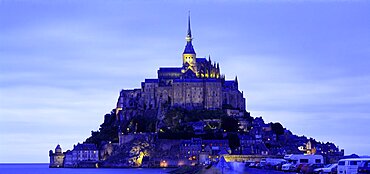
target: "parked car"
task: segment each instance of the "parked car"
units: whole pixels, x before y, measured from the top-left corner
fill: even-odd
[[[245,167],[249,167],[250,166],[252,162],[247,161],[246,163],[245,161]]]
[[[291,171],[298,172],[300,172],[302,167],[310,165],[308,164],[304,164],[302,163],[300,164],[295,165]]]
[[[275,166],[274,167],[275,170],[280,171],[282,170],[282,166],[286,163],[280,163],[282,164],[278,164]]]
[[[365,161],[360,164],[358,168],[358,174],[370,174],[370,159],[369,161]]]
[[[293,168],[294,164],[290,163],[286,163],[288,164],[283,164],[281,170],[284,171],[291,171]]]
[[[277,168],[280,168],[281,170],[281,166],[281,165],[286,163],[286,160],[285,159],[273,158],[265,158],[260,161],[261,167],[265,169],[275,169],[278,167],[276,166],[280,166],[280,167]]]
[[[311,164],[307,165],[303,165],[300,170],[301,173],[306,174],[310,174],[314,173],[314,171],[315,169],[324,167],[324,165],[322,164]]]
[[[321,174],[337,174],[337,170],[338,164],[329,164],[325,166],[326,167],[314,169],[314,173]]]
[[[257,163],[253,162],[251,162],[249,166],[251,168],[255,168]]]
[[[348,174],[357,173],[359,165],[363,163],[363,162],[370,161],[370,158],[351,158],[349,159],[343,159],[339,160],[338,165],[337,172],[339,174]]]
[[[256,163],[255,167],[258,168],[262,168],[264,166],[260,163]]]

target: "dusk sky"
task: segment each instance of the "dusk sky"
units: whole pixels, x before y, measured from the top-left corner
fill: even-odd
[[[239,87],[247,99],[247,109],[253,117],[262,116],[266,122],[278,122],[296,134],[314,138],[319,141],[332,142],[344,149],[346,154],[370,155],[370,1],[289,1],[141,1],[118,1],[114,0],[88,1],[57,0],[52,2],[37,0],[0,0],[0,162],[49,162],[48,151],[60,144],[63,150],[72,149],[74,144],[84,141],[103,121],[103,116],[114,108],[121,89],[138,88],[145,78],[156,78],[156,72],[159,67],[182,66],[181,55],[186,44],[187,16],[190,9],[194,48],[199,58],[210,55],[212,60],[220,63],[221,73],[226,75],[226,79],[233,79],[238,75]]]

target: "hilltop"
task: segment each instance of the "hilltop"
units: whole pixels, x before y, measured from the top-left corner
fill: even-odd
[[[116,108],[104,116],[104,121],[100,126],[99,130],[93,131],[84,143],[76,145],[73,150],[62,153],[61,148],[57,147],[54,153],[50,152],[51,162],[50,167],[92,167],[96,166],[105,167],[175,167],[185,165],[207,164],[217,161],[223,156],[228,155],[228,160],[241,161],[247,161],[260,160],[267,157],[282,157],[287,154],[305,153],[310,154],[320,154],[325,157],[325,161],[330,162],[336,161],[343,156],[343,152],[335,144],[319,142],[314,139],[295,135],[279,123],[265,123],[262,117],[253,117],[246,109],[246,100],[243,92],[239,88],[237,76],[231,80],[227,80],[225,75],[221,73],[221,64],[212,61],[210,57],[197,57],[192,41],[192,36],[189,17],[185,48],[182,57],[182,67],[160,67],[157,73],[158,79],[145,79],[141,84],[141,88],[121,90],[118,97]]]

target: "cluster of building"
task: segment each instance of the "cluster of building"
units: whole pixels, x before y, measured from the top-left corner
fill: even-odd
[[[225,76],[221,74],[219,63],[212,62],[210,56],[208,59],[204,58],[198,58],[192,44],[192,35],[190,27],[190,17],[189,19],[188,30],[186,38],[186,45],[182,57],[182,67],[163,67],[158,70],[158,78],[154,79],[146,79],[141,84],[141,88],[121,91],[117,104],[117,119],[122,121],[129,120],[138,112],[150,109],[158,110],[159,115],[163,113],[163,109],[167,107],[179,107],[187,109],[206,109],[210,110],[217,109],[221,109],[226,105],[239,110],[245,110],[246,102],[242,92],[238,88],[238,80],[225,80]]]
[[[297,153],[322,154],[330,160],[336,160],[343,155],[343,151],[331,143],[319,143],[312,140],[308,141],[306,137],[293,135],[289,130],[284,129],[283,133],[277,134],[273,129],[271,124],[266,124],[261,116],[250,120],[250,115],[246,116],[246,100],[243,96],[243,92],[239,90],[237,77],[233,80],[226,80],[225,76],[221,74],[220,65],[211,61],[211,58],[197,58],[192,43],[192,36],[189,19],[185,50],[182,55],[182,67],[163,67],[158,70],[156,79],[146,79],[141,84],[141,88],[121,91],[117,102],[116,113],[116,121],[120,123],[128,123],[135,115],[140,115],[149,110],[153,112],[157,118],[156,131],[151,133],[142,133],[136,132],[135,125],[126,124],[124,128],[120,127],[118,132],[119,143],[115,144],[109,142],[98,145],[85,143],[75,145],[73,149],[63,152],[60,146],[56,147],[55,152],[49,151],[50,167],[97,167],[99,163],[108,159],[114,152],[114,146],[125,146],[137,138],[149,143],[148,139],[158,139],[157,134],[160,129],[167,108],[182,108],[188,110],[223,110],[228,116],[238,121],[238,126],[236,134],[240,145],[238,148],[231,150],[229,141],[226,137],[228,130],[220,130],[221,119],[214,118],[185,123],[192,128],[195,135],[201,135],[206,133],[204,129],[207,125],[216,132],[225,133],[224,139],[208,139],[196,138],[172,140],[164,140],[163,146],[174,143],[169,149],[177,155],[171,153],[153,158],[140,151],[140,148],[133,149],[132,153],[138,154],[129,165],[157,167],[164,167],[184,165],[207,164],[219,160],[221,156],[228,155],[227,159],[240,161],[257,160],[266,157],[282,157],[287,154]]]
[[[53,168],[68,167],[97,167],[97,165],[99,161],[99,151],[96,145],[94,144],[90,144],[86,143],[80,144],[78,142],[78,144],[74,146],[73,150],[67,150],[66,152],[62,152],[60,145],[57,145],[57,146],[54,153],[52,150],[49,151],[50,163],[49,167]]]

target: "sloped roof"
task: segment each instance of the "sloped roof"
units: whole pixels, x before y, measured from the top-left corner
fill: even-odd
[[[196,54],[191,41],[187,42],[187,43],[184,50],[183,54]]]
[[[83,143],[85,144],[77,144],[74,148],[73,150],[97,150],[97,148],[95,144]]]
[[[205,58],[196,58],[196,61],[200,63],[207,62],[207,59]]]
[[[145,79],[145,83],[157,83],[160,81],[157,79]]]
[[[181,72],[181,69],[183,68],[179,67],[162,67],[157,71],[162,72]]]

